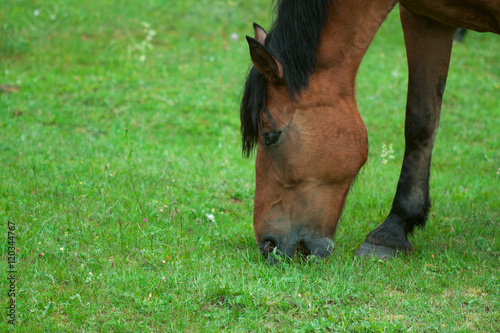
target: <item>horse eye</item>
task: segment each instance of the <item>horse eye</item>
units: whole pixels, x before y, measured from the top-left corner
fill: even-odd
[[[278,142],[280,138],[281,134],[281,131],[274,131],[272,132],[268,132],[263,134],[263,139],[264,143],[266,146],[270,146]]]

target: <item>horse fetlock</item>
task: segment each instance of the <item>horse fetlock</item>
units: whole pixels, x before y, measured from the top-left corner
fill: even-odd
[[[408,252],[413,251],[413,248],[407,237],[408,233],[403,224],[390,216],[381,225],[374,230],[369,233],[366,239],[365,243],[371,244],[377,246],[381,246],[386,247],[395,251]]]

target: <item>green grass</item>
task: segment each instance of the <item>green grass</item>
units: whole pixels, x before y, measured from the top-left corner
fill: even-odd
[[[17,260],[16,269],[17,323],[14,329],[20,332],[211,332],[215,331],[280,332],[492,332],[500,330],[500,201],[499,113],[500,99],[499,38],[491,34],[468,33],[465,44],[455,45],[433,162],[431,187],[433,206],[427,227],[417,231],[411,240],[417,250],[412,255],[385,262],[354,258],[353,251],[388,212],[397,182],[404,147],[403,134],[406,74],[405,52],[397,12],[391,14],[374,41],[362,65],[357,82],[358,105],[369,130],[370,156],[351,192],[335,240],[336,248],[332,256],[323,261],[290,261],[277,266],[266,265],[255,244],[251,216],[254,186],[254,160],[241,158],[239,131],[239,99],[250,61],[244,35],[250,34],[252,21],[270,26],[270,1],[43,1],[8,0],[0,14],[0,83],[20,86],[19,92],[0,94],[0,204],[2,245],[0,330],[13,329],[7,322],[7,221],[15,222]],[[381,156],[392,145],[394,160]]]

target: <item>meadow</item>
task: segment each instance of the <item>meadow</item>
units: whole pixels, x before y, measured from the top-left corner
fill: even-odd
[[[396,187],[404,148],[403,133],[407,75],[405,50],[397,9],[392,12],[380,30],[362,64],[357,81],[358,105],[369,132],[370,154],[351,191],[334,241],[335,252],[322,262],[313,257],[268,265],[258,252],[252,228],[255,159],[242,157],[239,127],[239,105],[244,79],[251,63],[244,35],[252,33],[253,20],[267,28],[272,22],[271,1],[257,0],[144,1],[6,0],[0,9],[0,217],[0,290],[1,294],[0,331],[33,332],[500,332],[500,40],[499,36],[469,32],[463,44],[455,44],[432,165],[431,194],[433,206],[425,229],[416,231],[411,240],[416,252],[387,261],[355,258],[354,251],[388,213]],[[9,324],[7,295],[11,286],[8,259],[11,246],[15,246],[15,325]],[[16,236],[9,239],[9,226]]]

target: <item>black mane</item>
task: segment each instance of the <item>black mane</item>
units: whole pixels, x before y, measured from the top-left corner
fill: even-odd
[[[328,18],[328,8],[330,4],[335,4],[334,0],[278,0],[275,6],[276,18],[266,39],[266,47],[275,58],[282,64],[285,81],[291,100],[296,93],[300,93],[301,89],[307,87],[309,82],[309,75],[316,70],[317,62],[315,53],[321,36],[321,32]],[[256,144],[259,133],[258,127],[259,117],[265,106],[265,94],[267,81],[264,75],[254,67],[252,67],[246,81],[240,109],[240,113],[243,153],[248,157]]]

